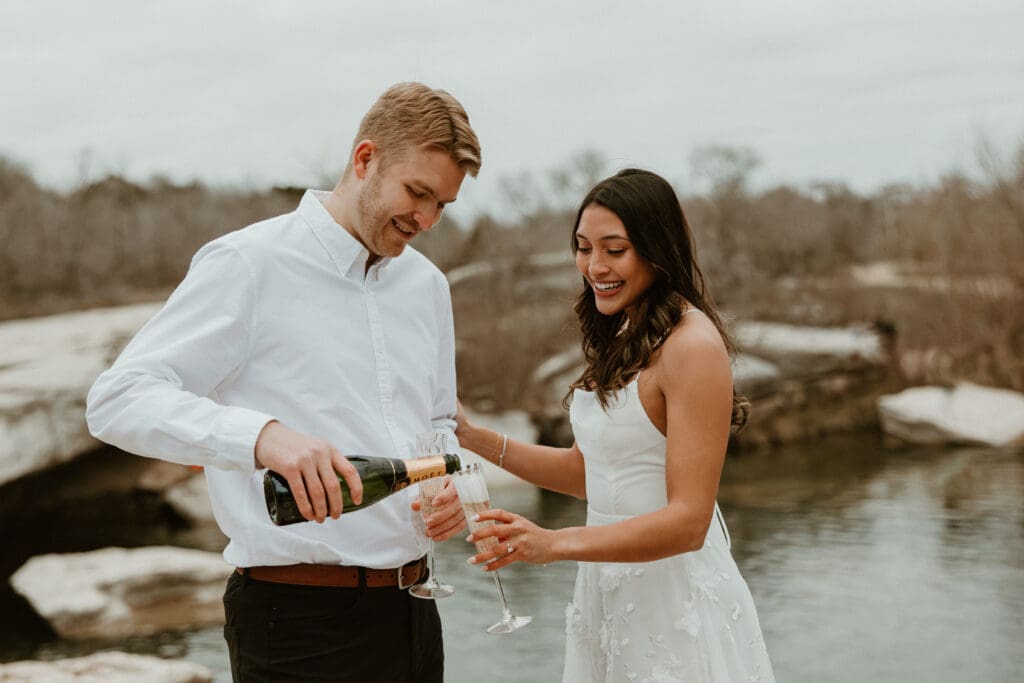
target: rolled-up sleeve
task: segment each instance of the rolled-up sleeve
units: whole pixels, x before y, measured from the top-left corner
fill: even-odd
[[[133,453],[183,464],[249,471],[255,470],[254,447],[260,431],[274,416],[243,407],[222,405],[213,399],[219,386],[243,368],[252,346],[256,312],[257,282],[243,254],[222,240],[208,244],[196,254],[187,275],[159,313],[134,337],[111,368],[99,376],[88,394],[86,415],[90,432],[99,439]]]

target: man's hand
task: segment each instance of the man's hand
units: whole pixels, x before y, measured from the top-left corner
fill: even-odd
[[[434,499],[434,513],[425,519],[427,536],[436,542],[448,540],[466,526],[466,522],[462,506],[455,487],[451,480],[447,478],[442,489]],[[411,503],[414,510],[419,511],[421,506],[418,498]]]
[[[359,476],[352,464],[335,448],[325,440],[312,437],[294,431],[274,420],[265,426],[258,437],[255,447],[256,466],[269,468],[286,478],[301,514],[307,519],[322,523],[328,514],[337,520],[343,510],[341,489],[337,474],[341,475],[348,485],[352,501],[357,504],[362,500],[362,484]]]

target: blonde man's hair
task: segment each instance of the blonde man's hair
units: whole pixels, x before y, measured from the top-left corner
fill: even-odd
[[[352,150],[363,140],[371,140],[377,145],[382,163],[401,158],[414,148],[433,147],[449,153],[454,161],[469,175],[476,177],[481,166],[480,144],[463,107],[452,95],[443,90],[430,88],[422,83],[408,82],[394,85],[382,94],[362,119]],[[352,160],[350,156],[345,176],[351,172]]]

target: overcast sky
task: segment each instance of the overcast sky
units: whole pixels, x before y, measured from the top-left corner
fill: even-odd
[[[113,171],[142,181],[156,174],[234,186],[309,185],[342,169],[358,120],[379,93],[395,81],[418,80],[447,89],[464,103],[485,149],[481,179],[467,182],[453,214],[503,210],[498,179],[504,175],[558,167],[583,148],[594,148],[609,158],[609,172],[630,164],[647,167],[696,188],[688,160],[694,147],[711,144],[750,147],[764,159],[755,179],[760,184],[843,181],[865,192],[895,181],[930,182],[951,168],[970,166],[974,142],[982,132],[1004,148],[1024,139],[1024,3],[1019,0],[838,1],[794,0],[723,2],[488,1],[318,2],[283,1],[63,2],[4,0],[0,5],[0,154],[27,165],[42,182],[60,187]]]

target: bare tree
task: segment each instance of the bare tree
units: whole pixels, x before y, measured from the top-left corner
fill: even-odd
[[[548,172],[549,183],[557,199],[559,205],[575,207],[590,189],[607,174],[607,167],[608,163],[606,157],[596,149],[588,148],[574,154],[564,166],[552,170]]]
[[[981,136],[977,142],[975,154],[977,162],[983,173],[994,198],[1008,213],[1020,234],[1024,237],[1024,141],[1019,142],[1015,151],[1006,158],[987,137]]]
[[[535,175],[527,171],[522,171],[518,173],[502,175],[499,179],[500,192],[511,213],[521,218],[532,214],[543,208],[546,203],[543,191],[538,184]]]
[[[752,172],[761,165],[760,156],[753,149],[746,147],[733,147],[718,145],[707,145],[695,148],[690,156],[690,163],[695,175],[710,181],[711,196],[728,197],[741,195],[747,192],[747,183]]]

